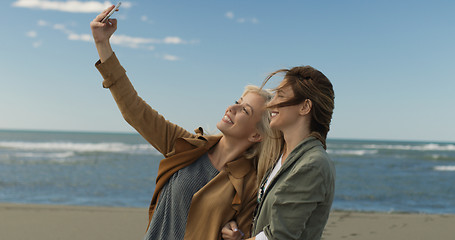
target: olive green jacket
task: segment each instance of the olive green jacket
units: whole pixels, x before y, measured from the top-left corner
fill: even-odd
[[[259,190],[259,204],[254,218],[253,231],[254,236],[263,231],[269,240],[281,239],[320,239],[325,225],[327,221],[334,196],[335,174],[334,164],[329,158],[321,142],[313,137],[309,137],[301,142],[289,155],[265,192]],[[266,182],[271,170],[268,171],[261,184],[261,188]]]

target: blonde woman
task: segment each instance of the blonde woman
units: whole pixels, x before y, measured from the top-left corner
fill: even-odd
[[[272,134],[268,124],[270,114],[265,110],[266,103],[271,99],[271,95],[257,87],[249,86],[238,101],[227,108],[217,125],[222,134],[218,136],[203,136],[202,128],[196,129],[195,135],[177,125],[168,121],[139,97],[119,62],[108,41],[117,28],[117,20],[111,18],[105,23],[100,22],[114,6],[112,6],[96,17],[90,24],[94,40],[100,59],[96,65],[104,79],[103,86],[109,89],[126,121],[132,126],[165,157],[160,163],[154,192],[149,209],[149,221],[145,239],[221,239],[220,229],[231,220],[236,220],[240,229],[248,235],[251,228],[251,217],[257,203],[256,199],[258,183],[257,178],[261,179],[266,167],[258,157],[259,152],[266,149],[276,152],[279,146],[272,146],[273,142],[266,136]]]
[[[284,79],[276,89],[276,93],[268,108],[271,112],[271,128],[282,131],[284,143],[281,153],[281,157],[276,159],[276,163],[266,174],[261,183],[258,195],[258,207],[255,213],[251,239],[261,240],[268,239],[301,239],[309,240],[320,239],[325,225],[327,221],[334,196],[335,178],[335,167],[326,152],[326,139],[330,126],[334,105],[334,91],[331,83],[323,73],[309,66],[303,66],[279,70],[269,75],[264,84],[273,76],[278,73],[285,73]],[[242,235],[235,222],[229,222],[222,231],[222,238],[227,239],[241,239]]]

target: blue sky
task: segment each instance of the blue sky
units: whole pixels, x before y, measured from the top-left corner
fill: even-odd
[[[281,68],[288,68],[299,65],[310,65],[322,71],[335,84],[336,104],[329,138],[450,141],[455,143],[455,58],[455,3],[451,1],[198,1],[177,1],[123,1],[119,11],[114,16],[119,22],[112,46],[140,95],[168,119],[190,130],[201,126],[213,133],[226,107],[238,98],[246,84],[260,85],[267,74]],[[5,2],[2,9],[0,30],[2,38],[0,49],[1,76],[0,83],[0,129],[18,129],[129,132],[134,131],[122,118],[108,90],[101,88],[102,78],[93,65],[99,59],[91,37],[89,23],[104,7],[117,2],[93,1],[69,1],[17,0]],[[275,87],[281,79],[276,78],[268,86]]]

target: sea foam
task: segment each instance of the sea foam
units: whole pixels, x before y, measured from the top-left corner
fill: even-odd
[[[445,166],[435,166],[434,169],[436,171],[455,171],[455,165],[449,165]]]
[[[4,141],[0,141],[0,149],[3,148],[16,150],[35,151],[45,151],[84,152],[82,153],[91,152],[101,152],[124,153],[130,153],[151,154],[158,153],[151,145],[145,144],[132,144],[132,145],[123,143],[115,142],[89,143],[61,142],[36,142]]]
[[[345,150],[335,149],[337,150],[329,149],[327,151],[329,154],[347,156],[358,156],[373,155],[378,153],[378,151],[376,150],[348,150],[350,149]]]
[[[455,151],[455,145],[453,144],[442,144],[428,143],[430,144],[416,145],[405,145],[399,144],[395,145],[369,144],[363,145],[364,148],[371,149],[378,149],[399,150],[404,150],[425,151]]]

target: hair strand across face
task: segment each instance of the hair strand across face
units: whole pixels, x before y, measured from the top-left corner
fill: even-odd
[[[271,107],[282,107],[295,105],[299,104],[308,99],[312,102],[311,117],[310,127],[311,135],[319,139],[326,149],[326,142],[327,134],[329,131],[334,108],[334,98],[335,98],[332,84],[324,74],[310,66],[300,66],[289,69],[280,69],[268,75],[262,84],[261,88],[275,75],[279,73],[285,73],[284,79],[276,91],[288,86],[292,88],[295,97]]]

